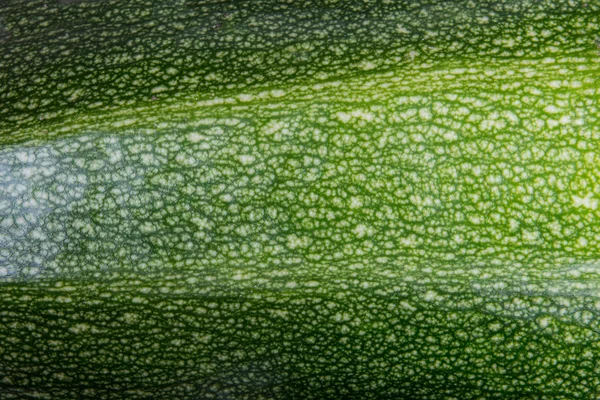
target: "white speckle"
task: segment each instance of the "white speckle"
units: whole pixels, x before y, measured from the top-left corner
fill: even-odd
[[[23,168],[22,173],[23,177],[27,178],[31,178],[34,174],[37,171],[33,168],[25,167],[27,168]]]
[[[238,96],[239,100],[243,102],[248,102],[253,100],[254,98],[255,97],[249,94],[242,94]]]
[[[360,110],[354,110],[351,112],[351,116],[353,117],[362,119],[367,121],[371,121],[374,119],[374,115],[371,113],[366,111]]]
[[[69,329],[71,332],[76,333],[81,333],[86,331],[89,330],[90,326],[86,324],[80,323],[82,324],[77,324],[70,328]]]
[[[196,161],[196,159],[192,156],[187,155],[183,153],[179,153],[175,158],[176,161],[181,164],[186,165],[194,165],[194,164]]]
[[[396,32],[400,34],[406,34],[410,33],[410,31],[406,29],[403,25],[398,24],[396,27]]]
[[[285,133],[282,131],[287,131],[288,126],[285,122],[279,121],[271,121],[265,126],[264,130],[266,134],[274,134],[280,132]]]
[[[288,316],[288,312],[287,311],[279,310],[272,310],[272,313],[277,316],[282,318],[286,318]]]
[[[446,132],[443,136],[445,140],[451,141],[459,139],[456,133],[452,131],[449,132]]]
[[[236,228],[235,231],[237,234],[243,237],[247,236],[250,232],[249,233],[249,228],[247,225],[243,225]]]
[[[118,127],[128,126],[136,123],[138,121],[135,119],[127,119],[125,120],[117,121],[112,124],[112,126],[119,128]]]
[[[586,247],[588,244],[588,242],[586,238],[584,237],[580,237],[578,240],[578,242],[579,246],[584,247]]]
[[[151,93],[156,94],[156,93],[160,93],[165,91],[169,89],[168,88],[164,86],[158,86],[151,89]]]
[[[117,150],[117,151],[112,152],[109,156],[109,162],[111,163],[115,163],[121,160],[122,158],[122,152]]]
[[[94,171],[101,169],[104,165],[104,161],[102,160],[92,160],[88,165],[89,170]]]
[[[550,318],[548,317],[543,317],[545,318],[540,318],[538,321],[539,325],[543,328],[549,327],[548,326],[550,322]]]
[[[308,247],[312,241],[306,236],[299,237],[294,234],[292,234],[287,236],[287,247],[290,249],[301,248]]]
[[[360,198],[356,197],[352,197],[350,200],[350,208],[354,208],[353,209],[362,207],[363,204]]]
[[[355,227],[354,232],[358,238],[361,238],[366,235],[368,230],[366,226],[362,224],[360,224]]]
[[[138,297],[134,297],[132,300],[132,302],[138,304],[143,303],[146,301],[142,298]]]
[[[155,228],[151,223],[147,222],[143,224],[142,224],[140,228],[142,232],[146,233],[150,233],[155,231]]]
[[[251,164],[255,161],[255,157],[251,155],[240,155],[239,158],[242,164],[247,165]]]
[[[544,110],[545,112],[550,113],[556,113],[560,112],[560,109],[554,105],[550,105],[544,108]]]
[[[427,108],[423,108],[419,109],[419,114],[420,118],[424,120],[428,120],[432,118],[432,114],[431,111]]]
[[[574,88],[578,88],[582,86],[583,85],[581,81],[577,81],[575,80],[570,83],[570,87]]]
[[[360,68],[364,70],[371,70],[376,68],[376,65],[372,62],[368,61],[364,61],[366,62],[361,63]]]
[[[0,277],[5,276],[7,276],[9,273],[8,269],[5,267],[0,267]]]
[[[516,114],[510,111],[505,111],[503,114],[510,122],[515,124],[519,122],[520,119],[519,118]]]
[[[424,299],[427,301],[440,301],[445,299],[436,292],[430,290],[425,293]]]
[[[562,82],[557,80],[552,81],[548,82],[548,86],[550,86],[552,88],[560,88],[562,86]]]
[[[152,154],[148,153],[145,153],[141,155],[142,163],[146,165],[150,165],[154,164],[154,157]]]
[[[537,241],[540,235],[539,232],[535,231],[523,230],[523,238],[525,241],[532,242]]]
[[[350,121],[351,117],[352,116],[344,112],[338,112],[336,115],[338,119],[344,123],[346,123]]]
[[[195,143],[196,143],[202,140],[203,138],[203,136],[198,133],[194,132],[193,132],[189,134],[188,135],[187,137],[190,142]]]
[[[592,194],[590,193],[584,197],[572,196],[572,198],[575,207],[582,207],[582,206],[586,208],[595,210],[598,206],[598,200],[594,198]]]
[[[271,96],[277,98],[282,97],[286,95],[286,92],[282,90],[272,90],[271,92]]]
[[[478,215],[468,216],[469,221],[475,225],[477,225],[481,224],[481,217]]]
[[[56,302],[63,303],[71,303],[72,301],[73,300],[69,297],[59,296],[55,299]]]
[[[29,157],[27,153],[25,152],[20,152],[15,155],[20,162],[25,163],[29,161]]]
[[[39,240],[43,240],[47,239],[47,237],[41,229],[34,229],[31,233],[31,237],[34,239]]]
[[[217,80],[221,79],[221,76],[219,74],[213,73],[209,73],[211,74],[207,74],[205,77],[206,80]]]
[[[564,115],[566,116],[561,117],[560,121],[559,119],[560,124],[565,125],[569,124],[571,121],[571,120],[570,116]]]
[[[418,310],[409,303],[405,301],[400,302],[400,304],[402,307],[411,311],[415,311]]]
[[[233,196],[232,196],[229,194],[225,194],[221,196],[221,200],[225,202],[231,202],[233,200]]]
[[[210,227],[210,225],[209,220],[205,218],[193,217],[190,221],[197,225],[200,229],[205,229]]]

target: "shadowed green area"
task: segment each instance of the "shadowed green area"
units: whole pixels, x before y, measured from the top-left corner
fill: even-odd
[[[0,295],[3,309],[0,315],[4,336],[1,357],[3,361],[3,392],[6,397],[25,398],[41,392],[48,398],[283,398],[287,399],[478,398],[531,398],[562,399],[596,396],[598,338],[598,300],[571,288],[549,297],[546,282],[506,291],[493,289],[474,291],[467,280],[418,273],[415,280],[381,279],[371,274],[357,273],[353,280],[334,274],[316,287],[304,283],[294,288],[285,287],[285,278],[274,278],[256,288],[251,281],[233,282],[222,278],[206,281],[205,276],[187,272],[154,275],[110,274],[99,280],[64,280],[6,285]],[[440,298],[429,295],[432,288]]]
[[[481,399],[569,399],[597,397],[600,298],[599,253],[599,163],[598,4],[594,2],[283,2],[269,1],[189,2],[5,2],[0,7],[0,393],[8,398],[255,399]]]
[[[190,95],[204,99],[225,91],[242,92],[248,89],[318,81],[361,74],[369,70],[392,70],[417,63],[433,63],[461,59],[466,62],[528,59],[537,59],[560,50],[562,56],[588,54],[594,46],[595,32],[589,32],[597,22],[595,2],[503,1],[342,1],[295,2],[279,1],[210,1],[192,0],[154,1],[150,0],[96,1],[67,4],[51,1],[7,0],[0,5],[0,24],[4,31],[0,59],[0,132],[10,132],[13,139],[28,137],[13,130],[34,127],[50,129],[53,121],[76,118],[89,118],[90,114],[112,112],[128,105],[166,99],[174,101]]]

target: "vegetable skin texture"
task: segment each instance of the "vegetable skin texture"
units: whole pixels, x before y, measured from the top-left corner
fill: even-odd
[[[596,398],[599,382],[598,177],[598,2],[355,2],[154,2],[150,1],[40,2],[9,0],[0,5],[0,390],[4,398],[235,399],[355,399]]]

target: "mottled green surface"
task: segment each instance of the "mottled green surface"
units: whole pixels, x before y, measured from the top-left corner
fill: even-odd
[[[361,2],[192,1],[176,2],[94,1],[27,2],[12,0],[0,4],[0,398],[110,399],[592,399],[600,397],[600,189],[599,58],[600,11],[597,2]]]

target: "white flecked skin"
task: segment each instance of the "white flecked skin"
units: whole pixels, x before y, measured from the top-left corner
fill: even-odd
[[[596,40],[600,27],[598,2],[318,1],[304,2],[107,1],[51,3],[10,0],[0,6],[0,398],[95,399],[584,399],[600,396],[600,323],[599,114],[598,51]]]

